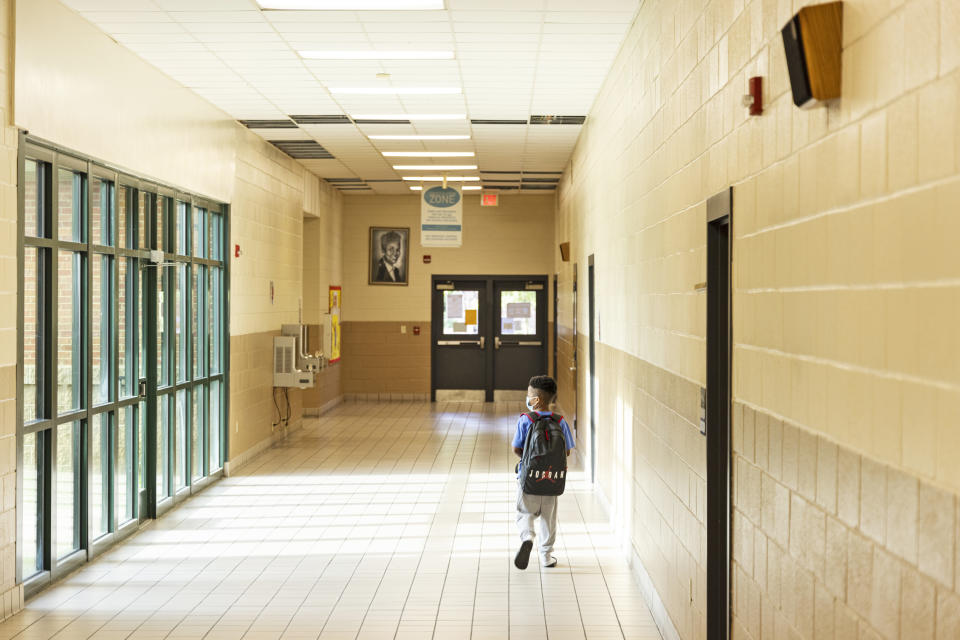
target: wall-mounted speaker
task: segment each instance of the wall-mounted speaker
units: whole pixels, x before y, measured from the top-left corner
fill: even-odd
[[[570,242],[564,242],[559,245],[561,254],[561,258],[563,262],[568,262],[570,257]]]
[[[824,101],[841,97],[842,1],[804,7],[781,29],[794,103],[800,108],[808,108]]]

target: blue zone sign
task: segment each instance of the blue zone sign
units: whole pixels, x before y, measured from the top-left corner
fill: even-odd
[[[455,206],[460,201],[461,197],[460,193],[455,189],[447,187],[437,186],[426,190],[423,197],[426,202],[429,206],[443,208]]]

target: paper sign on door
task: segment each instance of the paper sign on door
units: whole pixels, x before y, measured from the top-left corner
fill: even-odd
[[[465,325],[477,325],[477,310],[466,309],[465,312]]]

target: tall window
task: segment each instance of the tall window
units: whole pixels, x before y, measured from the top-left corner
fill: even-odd
[[[22,502],[18,571],[28,595],[138,528],[139,524],[208,482],[222,468],[225,442],[225,268],[225,207],[119,172],[25,137],[20,146],[21,290],[19,300],[20,362],[18,430],[20,456],[18,488]]]

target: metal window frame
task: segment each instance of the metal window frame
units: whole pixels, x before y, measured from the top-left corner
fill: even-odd
[[[23,577],[23,545],[16,545],[16,580],[23,583],[28,597],[138,530],[140,516],[157,517],[156,470],[157,403],[183,389],[190,395],[201,389],[207,397],[212,381],[221,385],[219,467],[210,469],[209,417],[202,412],[201,480],[191,478],[189,458],[186,476],[189,494],[201,490],[223,475],[223,464],[228,454],[229,340],[229,206],[153,180],[20,131],[18,140],[17,309],[18,376],[16,392],[17,412],[17,534],[23,531],[24,436],[35,433],[38,453],[37,490],[39,572]],[[151,278],[141,278],[150,248],[161,249],[165,261],[180,263],[211,281],[204,294],[214,296],[212,273],[219,271],[223,288],[214,320],[218,322],[208,340],[219,340],[220,365],[214,369],[209,361],[197,376],[189,368],[187,379],[167,387],[159,387],[157,349],[146,346],[157,334],[156,320],[167,323],[173,320],[145,302],[157,296],[144,296]],[[81,257],[73,294],[81,303],[75,318],[74,363],[80,370],[80,408],[59,414],[57,408],[59,252],[74,252]],[[61,558],[56,558],[56,451],[59,427],[76,424],[74,472],[78,478],[74,506],[79,548]],[[37,248],[37,418],[24,425],[24,260],[26,248]],[[108,400],[93,403],[93,261],[107,256],[101,272],[101,295],[111,296],[97,329],[109,324],[107,358],[101,361],[109,379]],[[92,423],[98,416],[106,433],[108,460],[101,459],[101,472],[109,476],[105,499],[109,532],[100,534],[98,523],[90,522],[91,457],[93,452]],[[214,240],[219,241],[214,254],[193,257],[191,225],[187,224],[187,255],[175,254],[175,205],[178,198],[191,209],[201,207],[212,213],[205,219],[205,255]],[[126,300],[133,300],[133,312],[125,315],[126,340],[125,363],[138,378],[142,367],[150,380],[146,399],[120,388],[127,372],[119,371],[119,259],[128,258]],[[124,426],[134,435],[127,447],[127,463],[134,473],[126,475],[134,506],[132,519],[121,522],[116,503],[120,415],[131,407],[132,422]],[[59,177],[61,168],[80,175],[80,192],[74,194],[81,220],[74,220],[75,236],[59,240]],[[25,171],[27,159],[38,161],[43,169],[41,179],[39,237],[25,236]],[[106,236],[92,237],[93,180],[102,180],[113,185],[106,201]],[[143,411],[147,418],[144,479],[150,514],[141,514],[138,507],[137,446]],[[128,238],[119,238],[119,217],[129,215],[126,227]],[[137,304],[145,305],[141,311],[147,334],[137,326]],[[220,237],[211,238],[213,213],[218,217]],[[139,228],[141,202],[146,202],[145,229]],[[121,189],[133,190],[120,212]],[[191,356],[194,349],[188,324],[187,347]],[[171,310],[174,298],[166,295],[163,305]],[[166,274],[151,277],[167,282]],[[158,220],[162,219],[162,233],[157,233]],[[211,353],[205,342],[203,355]],[[175,358],[166,363],[173,370]]]

